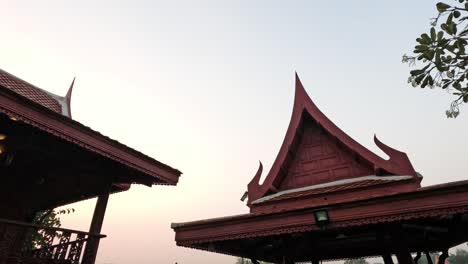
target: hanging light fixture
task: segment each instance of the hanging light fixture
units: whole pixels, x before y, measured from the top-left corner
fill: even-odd
[[[0,141],[3,140],[5,140],[7,137],[7,135],[5,134],[0,133]]]
[[[1,157],[5,155],[6,155],[7,150],[6,146],[0,143],[0,157]]]
[[[314,212],[315,222],[318,226],[322,227],[326,225],[330,221],[328,213],[328,211],[324,209],[320,210],[318,210]]]
[[[9,151],[7,147],[3,144],[1,142],[0,140],[0,166],[4,166],[7,167],[11,165],[15,157],[14,152]]]

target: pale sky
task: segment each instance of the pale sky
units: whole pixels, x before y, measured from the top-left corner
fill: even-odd
[[[235,261],[233,257],[176,247],[170,223],[217,217],[248,212],[247,206],[239,200],[256,171],[260,159],[268,171],[280,147],[291,115],[294,91],[294,71],[298,72],[308,93],[326,115],[353,138],[380,155],[372,140],[374,132],[384,142],[407,153],[416,169],[424,175],[423,186],[467,179],[468,110],[465,106],[456,120],[445,118],[451,98],[445,91],[413,88],[407,84],[408,66],[401,63],[402,54],[411,52],[416,36],[429,29],[429,18],[436,16],[435,1],[251,1],[40,1],[0,0],[0,68],[51,92],[64,96],[72,80],[76,76],[72,105],[74,119],[180,170],[183,174],[177,187],[155,186],[151,188],[135,185],[129,192],[111,195],[102,232],[109,236],[102,240],[97,263],[117,264],[128,263],[231,264]],[[74,214],[63,218],[63,227],[88,230],[95,201],[69,205],[77,210]]]

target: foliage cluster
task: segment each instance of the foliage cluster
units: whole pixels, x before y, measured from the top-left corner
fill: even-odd
[[[52,209],[41,211],[36,214],[33,219],[32,224],[41,226],[46,227],[61,227],[60,215],[72,213],[75,211],[72,207],[71,209],[66,209],[56,210]],[[36,249],[43,246],[47,246],[45,233],[43,230],[38,232],[31,232],[28,237],[26,241],[26,247],[30,249]]]
[[[431,22],[431,27],[428,33],[423,33],[420,37],[416,39],[417,43],[414,49],[413,56],[403,55],[403,62],[407,63],[411,66],[420,66],[416,69],[411,71],[408,81],[415,87],[423,88],[428,87],[433,88],[438,87],[448,91],[455,97],[446,113],[447,117],[451,118],[455,118],[460,114],[459,107],[460,105],[468,102],[468,55],[466,48],[468,41],[468,0],[457,0],[455,4],[450,5],[442,2],[437,3],[436,7],[438,14]]]

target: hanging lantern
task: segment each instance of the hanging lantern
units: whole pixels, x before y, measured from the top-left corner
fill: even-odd
[[[326,225],[330,220],[329,218],[328,211],[326,210],[318,210],[314,212],[315,221],[318,226],[322,227]]]
[[[7,153],[7,149],[5,145],[0,143],[0,157],[2,157],[6,155]]]

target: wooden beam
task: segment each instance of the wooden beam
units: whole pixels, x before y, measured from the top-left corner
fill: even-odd
[[[96,203],[95,209],[89,231],[89,233],[94,234],[100,234],[104,218],[108,200],[109,196],[109,190],[99,196]],[[83,264],[94,264],[95,262],[98,249],[99,245],[99,238],[94,237],[90,237],[87,243],[83,259]]]

